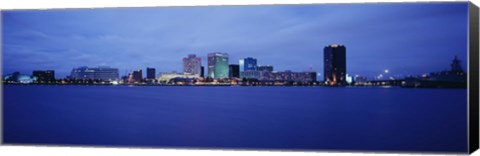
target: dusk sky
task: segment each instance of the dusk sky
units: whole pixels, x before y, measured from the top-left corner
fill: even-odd
[[[295,71],[307,71],[311,65],[314,71],[323,74],[323,48],[327,45],[336,43],[345,45],[347,49],[347,72],[351,75],[362,75],[371,77],[389,69],[391,74],[421,74],[449,69],[452,59],[457,55],[462,61],[462,67],[466,71],[467,43],[468,2],[458,2],[454,3],[408,3],[293,5],[183,7],[129,8],[87,9],[25,10],[2,11],[2,28],[3,74],[9,74],[15,71],[30,75],[33,70],[55,70],[57,78],[63,78],[69,74],[72,69],[81,66],[107,66],[119,68],[121,76],[135,69],[143,69],[154,66],[158,72],[182,71],[182,58],[191,53],[201,57],[203,66],[207,66],[207,54],[213,52],[227,52],[230,56],[230,64],[238,64],[239,58],[250,57],[258,58],[258,65],[273,65],[276,71],[290,70]]]

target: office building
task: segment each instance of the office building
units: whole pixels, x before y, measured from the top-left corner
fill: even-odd
[[[142,72],[142,70],[138,69],[140,70],[136,70],[132,72],[131,77],[133,81],[138,83],[142,82],[143,77]]]
[[[259,71],[264,71],[273,72],[274,68],[273,70],[273,66],[269,65],[261,65],[263,66],[258,66],[257,69]]]
[[[240,72],[240,76],[243,80],[243,78],[248,79],[258,79],[256,80],[260,79],[260,75],[261,73],[260,71],[252,70],[246,70],[248,71],[244,71]]]
[[[240,78],[239,65],[237,64],[233,64],[229,65],[229,78]]]
[[[156,69],[155,68],[151,68],[147,67],[146,70],[147,73],[146,78],[148,80],[154,80],[156,76],[155,77],[156,73]]]
[[[37,82],[54,82],[55,80],[55,74],[53,70],[39,71],[41,70],[35,70],[34,72],[33,70],[32,76],[36,77]]]
[[[103,81],[110,80],[117,80],[119,77],[119,73],[117,68],[103,67],[91,68],[84,66],[85,67],[81,67],[72,69],[70,76],[70,78],[76,79],[89,80],[89,79],[94,80],[105,80]]]
[[[229,74],[228,59],[229,57],[227,53],[223,53],[217,52],[216,53],[212,53],[208,54],[208,77],[214,78],[215,79],[228,78]]]
[[[205,72],[204,67],[205,66],[201,66],[201,70],[200,77],[204,77],[204,72],[205,74],[204,70]]]
[[[334,44],[332,45],[326,46],[324,49],[324,80],[326,84],[331,85],[345,85],[346,83],[346,50],[345,46],[341,45]]]
[[[247,71],[256,71],[257,69],[257,59],[250,57],[246,57],[248,58],[240,59],[239,62],[240,72]]]
[[[183,58],[183,72],[187,74],[201,75],[201,59],[200,57],[196,57],[196,55],[192,54],[191,54],[187,56],[189,57]]]

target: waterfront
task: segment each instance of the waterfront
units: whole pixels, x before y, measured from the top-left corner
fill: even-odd
[[[8,144],[97,145],[106,146],[155,147],[219,148],[303,150],[355,150],[467,152],[467,89],[416,89],[372,87],[216,87],[182,87],[178,86],[164,87],[134,86],[64,86],[4,85],[3,110],[4,142]]]

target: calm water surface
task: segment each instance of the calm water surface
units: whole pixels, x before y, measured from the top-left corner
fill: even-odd
[[[467,89],[415,89],[393,88],[340,88],[318,87],[138,87],[116,86],[12,86],[8,85],[3,87],[3,141],[8,144],[81,145],[152,147],[219,148],[309,150],[370,150],[395,151],[463,152],[467,152]]]

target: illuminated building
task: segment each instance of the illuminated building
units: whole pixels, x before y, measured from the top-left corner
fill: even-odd
[[[103,67],[91,68],[84,66],[85,67],[81,67],[72,69],[70,76],[70,78],[76,79],[89,80],[87,79],[96,80],[117,80],[119,77],[119,73],[117,68]]]
[[[208,77],[214,78],[215,79],[228,78],[229,74],[228,60],[229,57],[227,53],[223,53],[217,52],[216,53],[212,53],[208,54]]]
[[[25,83],[23,84],[31,83],[37,80],[37,77],[33,76],[24,75],[19,73],[20,72],[14,72],[14,73],[7,75],[4,77],[4,81],[7,83]]]
[[[55,75],[53,70],[49,70],[43,71],[35,70],[37,71],[33,71],[32,76],[35,76],[36,77],[38,82],[51,82],[55,81]]]
[[[239,70],[239,65],[235,64],[231,64],[230,66],[229,64],[229,78],[238,78],[240,77]]]
[[[200,76],[196,74],[181,73],[171,72],[172,73],[165,72],[161,72],[157,80],[160,82],[168,82],[173,79],[178,78],[190,78],[195,79],[200,78]]]
[[[326,46],[324,49],[324,80],[326,84],[331,85],[345,85],[346,83],[346,50],[345,46],[333,44],[333,45]]]
[[[196,55],[192,54],[190,55],[187,56],[189,57],[183,58],[183,72],[187,74],[193,74],[201,76],[201,59],[200,57],[196,57]]]

